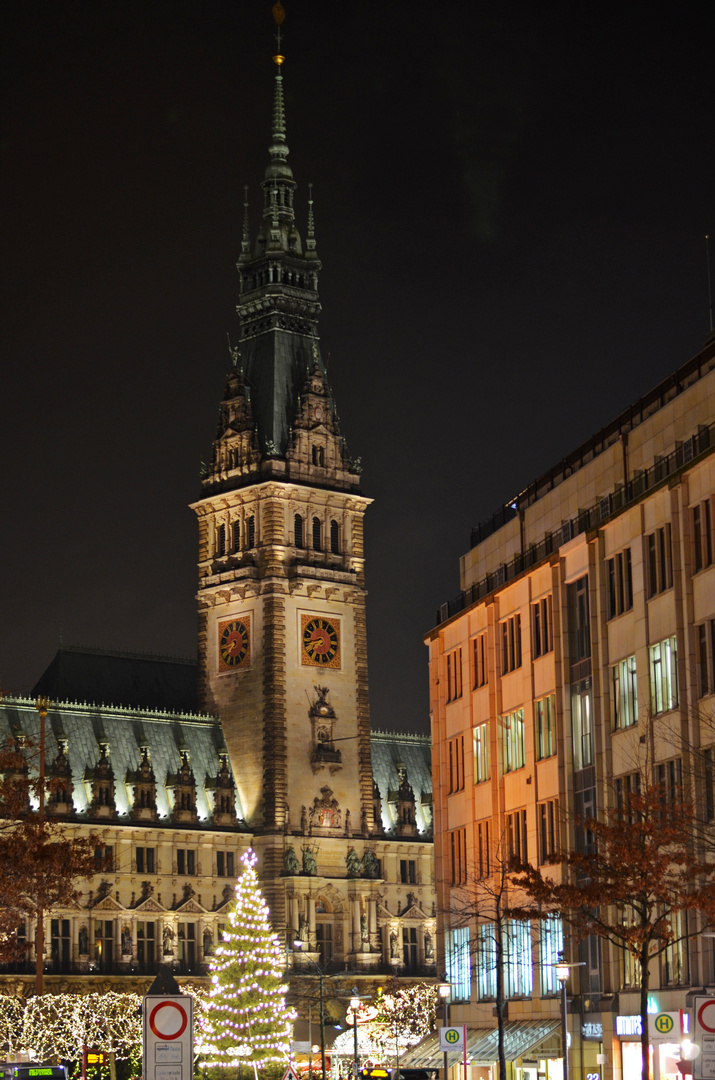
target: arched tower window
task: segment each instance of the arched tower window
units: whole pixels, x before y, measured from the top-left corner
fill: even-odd
[[[233,552],[240,552],[240,523],[237,519],[233,523]]]
[[[294,544],[296,548],[304,548],[304,525],[302,516],[299,514],[295,514],[294,521]]]
[[[218,529],[217,546],[217,552],[219,557],[226,555],[226,527],[223,523]]]
[[[338,521],[332,519],[330,527],[330,538],[331,552],[334,554],[340,554],[339,531]]]
[[[248,535],[247,538],[248,548],[251,549],[255,547],[255,516],[251,515],[248,519],[247,528]]]
[[[313,549],[317,551],[322,551],[321,536],[321,524],[319,518],[313,516],[312,529]]]
[[[325,467],[325,454],[324,447],[313,445],[312,448],[312,457],[313,465],[320,467]]]

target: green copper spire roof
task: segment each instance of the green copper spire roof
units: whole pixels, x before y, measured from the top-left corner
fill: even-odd
[[[241,277],[241,298],[237,308],[242,330],[241,354],[261,451],[272,456],[285,456],[300,386],[317,359],[322,372],[323,365],[319,355],[317,322],[320,306],[317,293],[319,262],[316,255],[311,203],[308,227],[310,255],[306,257],[295,219],[294,202],[296,184],[289,164],[283,82],[284,57],[281,51],[281,27],[284,17],[282,6],[277,3],[272,11],[278,27],[277,40],[278,50],[272,59],[275,65],[274,90],[269,160],[261,186],[264,194],[263,214],[251,255],[247,235],[243,240],[238,266]]]
[[[294,199],[297,185],[288,162],[283,76],[285,58],[281,51],[282,4],[274,4],[273,13],[278,27],[269,159],[261,184],[264,201],[261,220],[253,242],[248,220],[248,201],[245,197],[241,249],[237,264],[240,278],[240,294],[237,310],[241,326],[241,338],[235,360],[240,355],[241,386],[232,388],[222,404],[221,431],[214,446],[214,460],[203,479],[208,490],[255,482],[256,474],[294,477],[345,490],[359,488],[358,465],[348,458],[319,348],[318,325],[319,312],[318,275],[321,266],[316,249],[312,186],[308,196],[305,252],[295,218]],[[246,428],[246,417],[251,418],[251,432]]]

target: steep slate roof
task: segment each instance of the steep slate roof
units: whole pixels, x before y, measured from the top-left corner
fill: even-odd
[[[78,813],[84,811],[89,800],[82,778],[85,768],[93,768],[99,759],[99,741],[108,741],[115,778],[118,815],[127,814],[130,800],[124,782],[126,773],[140,767],[139,743],[148,742],[157,784],[157,807],[161,818],[171,812],[165,784],[167,774],[176,772],[180,765],[179,749],[188,749],[197,784],[197,807],[200,818],[210,816],[210,805],[203,788],[206,777],[215,778],[219,767],[218,752],[225,749],[220,719],[196,714],[196,666],[195,661],[62,645],[33,690],[33,700],[0,707],[0,738],[3,742],[10,730],[19,729],[31,737],[39,737],[39,721],[33,705],[36,694],[48,697],[55,706],[49,715],[47,758],[48,764],[57,754],[56,738],[67,738],[75,790],[74,799]],[[389,836],[394,826],[400,770],[404,769],[415,796],[416,824],[425,840],[432,835],[431,742],[429,736],[393,732],[371,731],[372,772],[381,795],[383,826]],[[239,817],[243,814],[237,801],[236,810]]]
[[[191,713],[197,710],[196,660],[61,645],[53,660],[32,690],[32,695],[42,695],[53,701],[74,701],[121,707]]]
[[[196,806],[200,825],[207,825],[214,806],[208,789],[220,769],[219,753],[226,753],[221,724],[216,718],[197,715],[186,715],[59,703],[50,708],[46,726],[46,760],[48,767],[58,753],[57,739],[66,740],[73,782],[73,800],[78,817],[86,813],[91,797],[90,783],[83,779],[86,769],[93,769],[100,758],[100,742],[108,742],[110,763],[114,772],[117,815],[111,822],[141,827],[142,823],[129,818],[132,783],[125,783],[127,774],[138,770],[141,761],[140,745],[148,745],[151,763],[156,776],[156,802],[159,819],[169,819],[171,804],[166,785],[167,777],[177,772],[181,764],[180,750],[187,751],[196,782]],[[0,744],[12,735],[24,734],[36,743],[39,739],[39,716],[31,699],[5,699],[0,708]],[[236,812],[240,819],[243,815],[237,795]]]
[[[414,792],[416,808],[416,821],[419,832],[431,837],[432,827],[431,821],[432,791],[431,762],[431,738],[425,735],[385,732],[373,730],[371,734],[371,750],[373,777],[380,791],[382,806],[383,825],[388,832],[394,824],[394,818],[390,817],[388,810],[390,803],[395,804],[400,781],[399,770],[405,768],[409,782]]]

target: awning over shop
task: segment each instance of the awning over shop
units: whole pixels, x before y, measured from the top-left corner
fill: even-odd
[[[516,1060],[539,1048],[542,1043],[560,1029],[560,1021],[556,1019],[529,1021],[508,1021],[505,1025],[505,1054],[508,1061]],[[467,1035],[467,1058],[474,1064],[487,1065],[496,1061],[498,1054],[498,1029],[473,1028],[468,1026]],[[412,1068],[436,1068],[442,1061],[438,1033],[433,1033],[418,1046],[406,1052],[401,1062],[401,1066]],[[559,1052],[554,1041],[544,1056],[556,1056]],[[450,1059],[457,1061],[457,1054],[452,1054]]]

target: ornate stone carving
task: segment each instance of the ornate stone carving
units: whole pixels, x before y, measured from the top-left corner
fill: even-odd
[[[341,829],[342,813],[330,787],[325,786],[320,789],[320,796],[315,798],[309,813],[310,828],[311,832],[322,830],[334,831]]]

